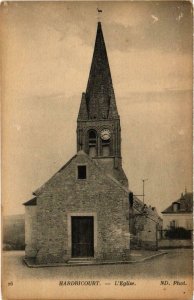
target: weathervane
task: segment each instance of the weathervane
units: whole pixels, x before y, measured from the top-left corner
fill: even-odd
[[[98,21],[102,20],[100,19],[102,11],[101,9],[97,8],[98,17]]]

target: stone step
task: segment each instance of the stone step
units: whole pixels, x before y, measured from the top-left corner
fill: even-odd
[[[95,259],[91,258],[73,258],[67,261],[69,262],[66,263],[71,264],[90,264],[94,263]]]

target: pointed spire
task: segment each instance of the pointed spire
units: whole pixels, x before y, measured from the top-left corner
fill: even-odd
[[[117,118],[119,117],[116,105],[115,98],[110,70],[104,39],[101,24],[102,23],[98,22],[97,32],[92,62],[88,82],[86,92],[86,101],[88,112],[89,119],[98,119]]]
[[[87,120],[88,118],[88,110],[86,104],[86,102],[85,93],[82,93],[82,95],[79,111],[78,116],[78,120]]]

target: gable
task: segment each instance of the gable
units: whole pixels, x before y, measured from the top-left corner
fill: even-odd
[[[50,193],[55,200],[56,193],[67,194],[70,189],[72,195],[73,195],[79,199],[79,193],[91,195],[95,195],[98,194],[98,196],[102,195],[106,195],[108,200],[110,193],[117,193],[117,200],[119,203],[119,199],[123,198],[128,208],[128,200],[129,190],[119,182],[115,178],[110,175],[105,173],[104,169],[98,164],[96,160],[91,159],[84,151],[79,151],[76,155],[71,158],[61,169],[44,184],[38,189],[33,193],[37,196]],[[134,195],[134,199],[133,206],[136,212],[141,213],[144,209],[149,215],[153,215],[154,213],[151,209],[143,204],[143,202]],[[86,179],[78,179],[77,177],[78,167],[80,166],[86,166]]]
[[[32,194],[38,196],[45,192],[49,191],[53,193],[61,188],[65,190],[70,188],[74,189],[75,185],[82,190],[83,186],[86,189],[93,187],[93,189],[99,188],[99,190],[101,186],[107,185],[108,188],[112,187],[118,189],[127,195],[129,191],[121,185],[117,180],[106,174],[105,174],[104,170],[96,161],[91,159],[84,151],[79,151],[76,155],[71,158],[66,164],[45,183]],[[78,179],[78,166],[86,166],[86,173],[87,179]]]

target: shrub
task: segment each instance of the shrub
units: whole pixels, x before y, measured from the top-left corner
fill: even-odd
[[[179,227],[177,228],[172,228],[166,231],[165,236],[166,238],[173,239],[191,239],[191,237],[192,231],[188,230],[184,229],[186,228]]]

